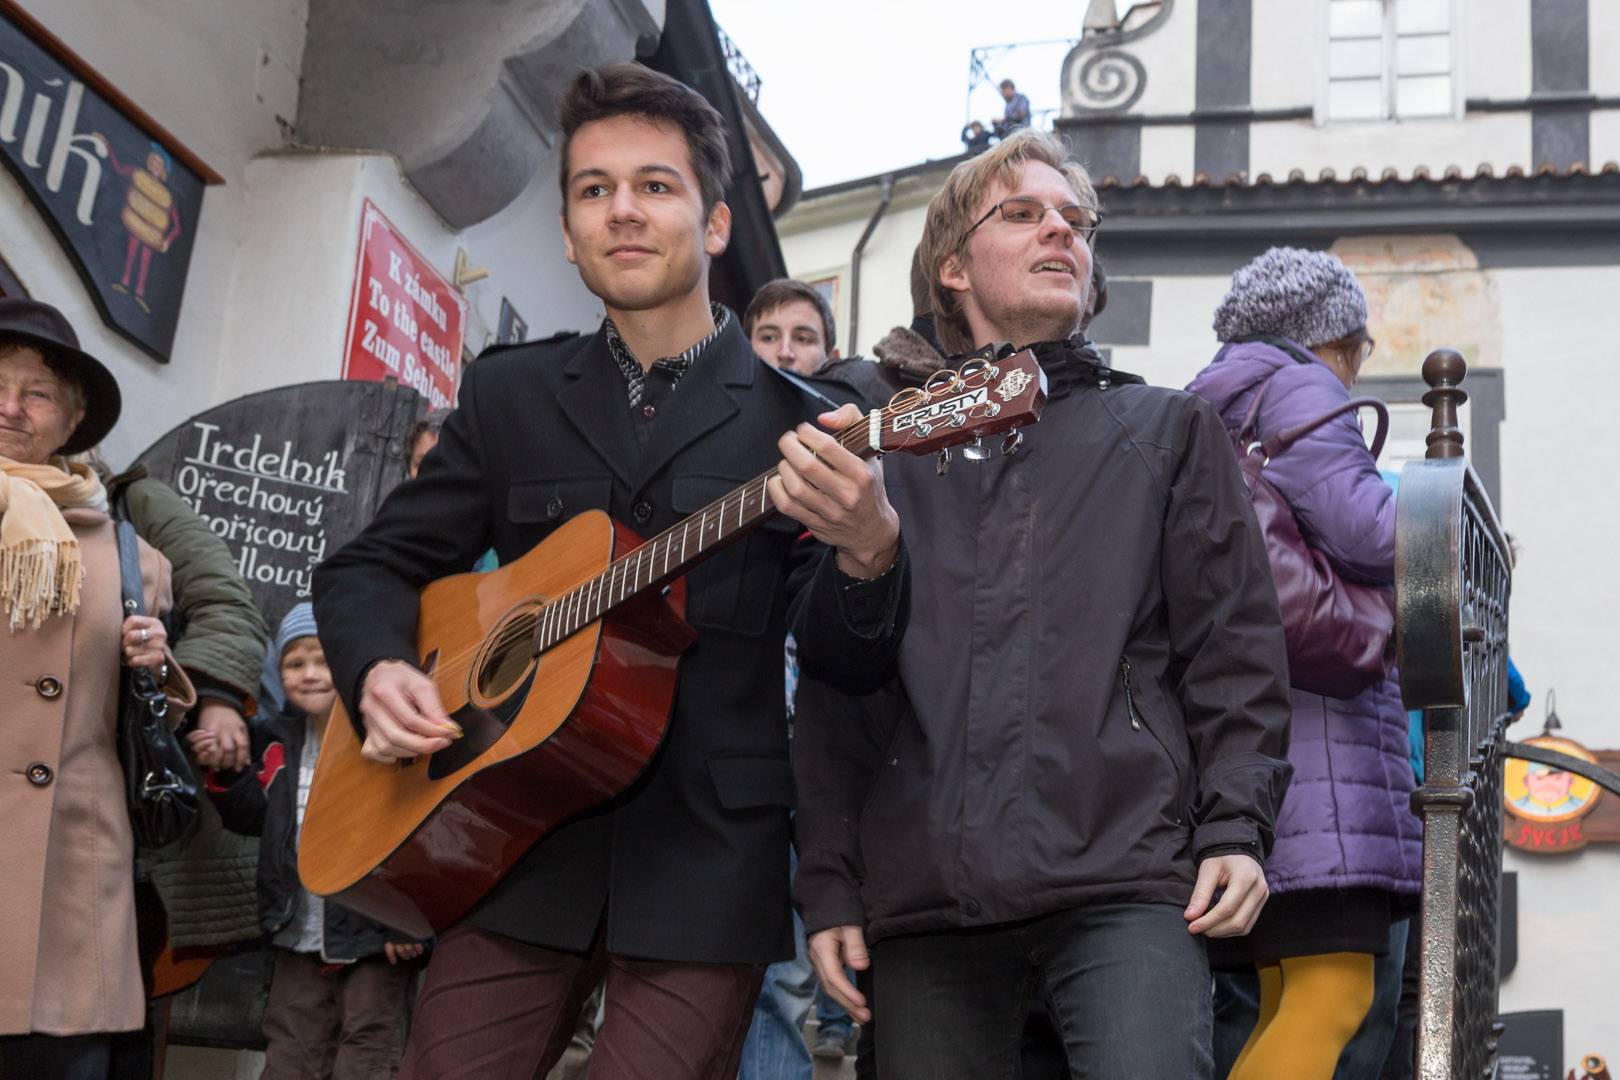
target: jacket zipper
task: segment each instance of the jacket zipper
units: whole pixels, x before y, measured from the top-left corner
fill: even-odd
[[[1119,666],[1122,674],[1126,704],[1130,724],[1133,730],[1141,731],[1142,727],[1134,702],[1130,677],[1131,668],[1128,659],[1122,656],[1119,661]]]
[[[1131,684],[1131,666],[1127,657],[1122,656],[1119,661],[1119,666],[1122,676],[1128,715],[1132,729],[1140,732],[1145,726],[1141,720],[1135,704]],[[1161,738],[1151,728],[1147,728],[1148,732],[1159,745],[1171,763],[1176,782],[1177,804],[1175,814],[1176,823],[1181,825],[1183,813],[1179,803],[1181,783],[1181,768]]]

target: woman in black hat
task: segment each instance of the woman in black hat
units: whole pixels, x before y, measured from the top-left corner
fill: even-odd
[[[146,1005],[137,955],[133,883],[133,841],[115,745],[120,660],[151,669],[166,686],[176,719],[194,702],[191,686],[169,653],[158,613],[169,605],[168,563],[144,542],[139,553],[149,616],[122,616],[118,551],[104,489],[93,472],[60,456],[95,446],[113,426],[121,410],[118,386],[108,369],[82,351],[70,326],[56,309],[33,301],[0,298],[0,620],[5,638],[0,665],[0,868],[0,1079],[47,1077],[98,1080],[106,1075],[111,1033],[143,1027]]]

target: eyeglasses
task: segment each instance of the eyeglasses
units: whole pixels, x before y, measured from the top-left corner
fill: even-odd
[[[1368,338],[1362,341],[1348,343],[1340,347],[1344,352],[1354,356],[1353,367],[1358,372],[1373,352],[1376,344],[1374,339]]]
[[[964,240],[999,211],[1004,220],[1015,225],[1037,225],[1044,221],[1047,210],[1055,210],[1073,232],[1085,240],[1089,240],[1100,222],[1100,214],[1093,208],[1074,203],[1048,207],[1035,199],[1024,197],[1013,197],[992,206],[988,212],[970,227],[964,235]]]

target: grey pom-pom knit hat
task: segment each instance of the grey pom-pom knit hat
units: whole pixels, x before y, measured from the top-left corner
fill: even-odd
[[[1356,279],[1337,257],[1328,253],[1276,246],[1234,273],[1230,290],[1216,310],[1213,329],[1222,343],[1253,334],[1277,334],[1309,347],[1340,340],[1366,325],[1368,312],[1365,294]]]

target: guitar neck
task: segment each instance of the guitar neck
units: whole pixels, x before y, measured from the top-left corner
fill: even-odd
[[[535,643],[545,650],[647,590],[661,586],[734,541],[777,512],[768,493],[768,480],[779,473],[774,467],[612,562],[606,570],[552,601],[539,612]],[[881,414],[874,411],[864,421],[851,425],[835,437],[840,445],[864,460],[878,453],[874,432]]]

